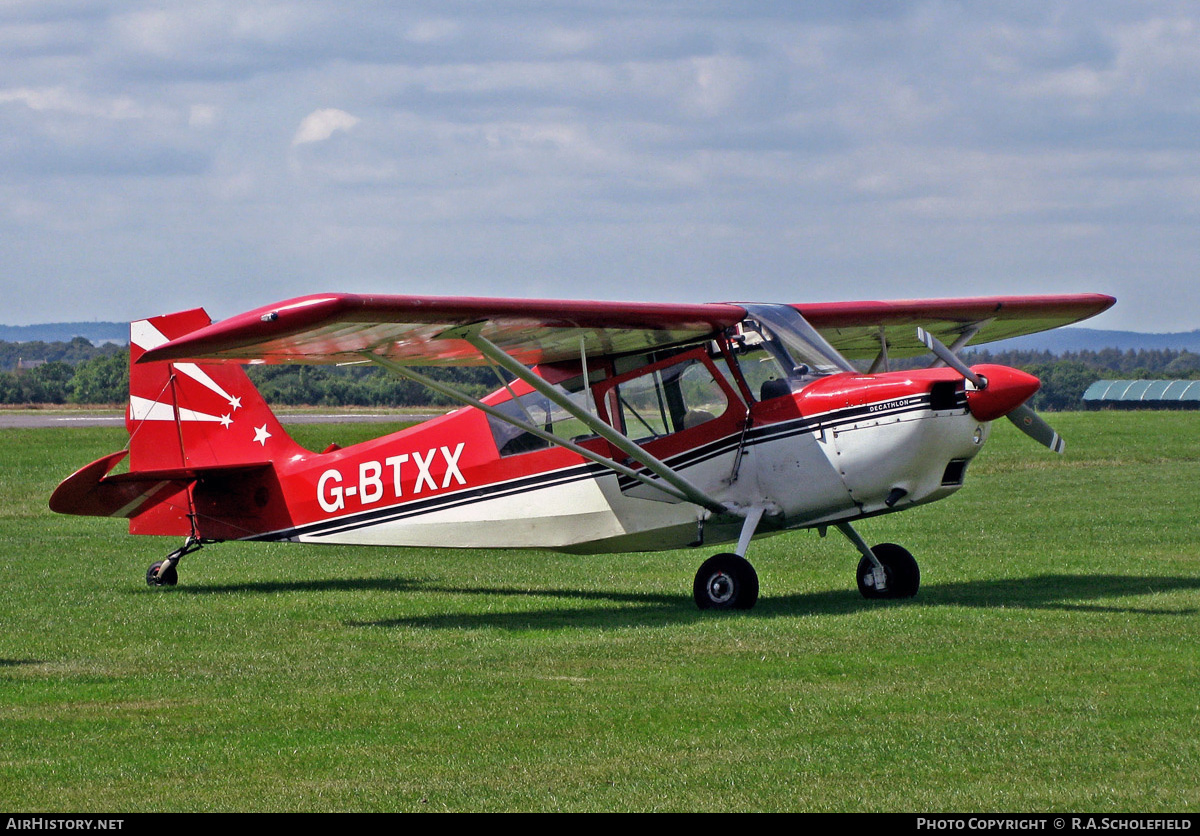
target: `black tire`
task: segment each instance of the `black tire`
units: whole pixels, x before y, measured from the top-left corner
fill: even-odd
[[[146,580],[148,585],[153,586],[173,586],[177,584],[178,578],[176,566],[171,566],[160,576],[155,576],[159,569],[165,561],[159,561],[151,565],[147,571]]]
[[[758,577],[752,565],[744,558],[732,553],[722,553],[714,556],[705,561],[696,574],[693,587],[694,599],[699,609],[738,609],[747,610],[753,607],[757,600],[759,589]]]
[[[901,546],[890,543],[882,543],[871,549],[885,569],[886,585],[884,590],[877,589],[874,582],[873,565],[869,558],[863,557],[857,567],[857,582],[861,594],[867,599],[887,599],[910,598],[917,594],[920,583],[920,572],[918,564],[911,554]]]

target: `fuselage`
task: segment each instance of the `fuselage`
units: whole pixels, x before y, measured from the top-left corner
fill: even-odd
[[[698,350],[623,372],[611,368],[582,394],[602,418],[637,440],[642,447],[711,495],[735,507],[762,506],[766,512],[758,534],[820,525],[893,511],[946,497],[962,486],[967,466],[985,441],[989,425],[971,415],[961,376],[946,368],[872,374],[840,372],[754,396],[744,382]],[[213,521],[227,519],[233,504],[259,501],[253,530],[239,537],[321,543],[502,548],[534,547],[576,552],[653,550],[737,539],[741,517],[712,513],[559,447],[529,439],[475,409],[463,409],[404,431],[350,447],[275,461],[267,491],[244,486],[235,497],[222,482],[196,484],[196,501]],[[661,427],[649,413],[667,390],[634,392],[639,380],[664,380],[686,362],[677,391],[701,401],[707,410],[676,404],[702,416],[670,425],[669,407],[663,406]],[[520,406],[528,417],[552,423],[558,416],[521,403],[540,399],[520,381],[484,400],[499,409]],[[627,458],[601,439],[584,432],[572,440],[607,457]],[[218,521],[207,532],[202,518],[201,535],[223,540],[236,533]],[[571,378],[574,370],[550,369],[542,372],[554,382]],[[637,395],[647,405],[640,411],[626,401]]]

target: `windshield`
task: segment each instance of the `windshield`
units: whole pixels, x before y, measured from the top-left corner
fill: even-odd
[[[739,366],[752,389],[758,392],[761,400],[796,391],[821,376],[856,370],[794,308],[784,305],[752,304],[744,306],[750,316],[740,324],[740,332],[734,343]]]

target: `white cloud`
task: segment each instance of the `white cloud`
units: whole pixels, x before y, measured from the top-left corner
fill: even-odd
[[[406,35],[408,39],[418,43],[431,43],[449,40],[459,34],[460,28],[459,24],[451,20],[443,19],[419,20],[408,28]]]
[[[206,104],[194,104],[189,107],[188,124],[193,127],[207,127],[212,125],[216,122],[219,115],[219,109],[214,106]]]
[[[1200,93],[1200,9],[1168,0],[961,4],[922,0],[901,4],[763,4],[724,13],[720,4],[484,4],[418,0],[399,5],[358,0],[194,0],[89,4],[20,0],[0,15],[0,241],[7,241],[6,276],[40,292],[11,302],[30,321],[56,316],[41,288],[85,274],[109,283],[109,307],[144,290],[194,286],[196,295],[162,305],[207,303],[214,287],[229,290],[222,316],[280,297],[336,286],[384,291],[580,295],[602,288],[612,297],[818,299],[935,293],[1097,290],[1124,296],[1115,318],[1163,306],[1152,328],[1198,327],[1200,256]],[[71,220],[71,247],[53,219]],[[103,307],[86,315],[121,318]]]
[[[329,108],[315,111],[304,118],[291,142],[294,147],[302,144],[327,140],[337,131],[348,131],[361,121],[343,110]]]
[[[102,97],[90,97],[60,86],[47,88],[21,88],[0,90],[0,103],[18,102],[35,111],[68,114],[74,116],[91,117],[114,120],[135,119],[146,115],[144,109],[127,96],[110,98]]]

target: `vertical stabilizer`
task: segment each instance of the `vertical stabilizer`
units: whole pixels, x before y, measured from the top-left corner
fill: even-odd
[[[130,397],[126,422],[130,435],[130,470],[135,472],[275,462],[304,452],[287,435],[240,365],[181,362],[137,363],[144,352],[210,324],[210,319],[201,308],[133,322],[130,326]]]

